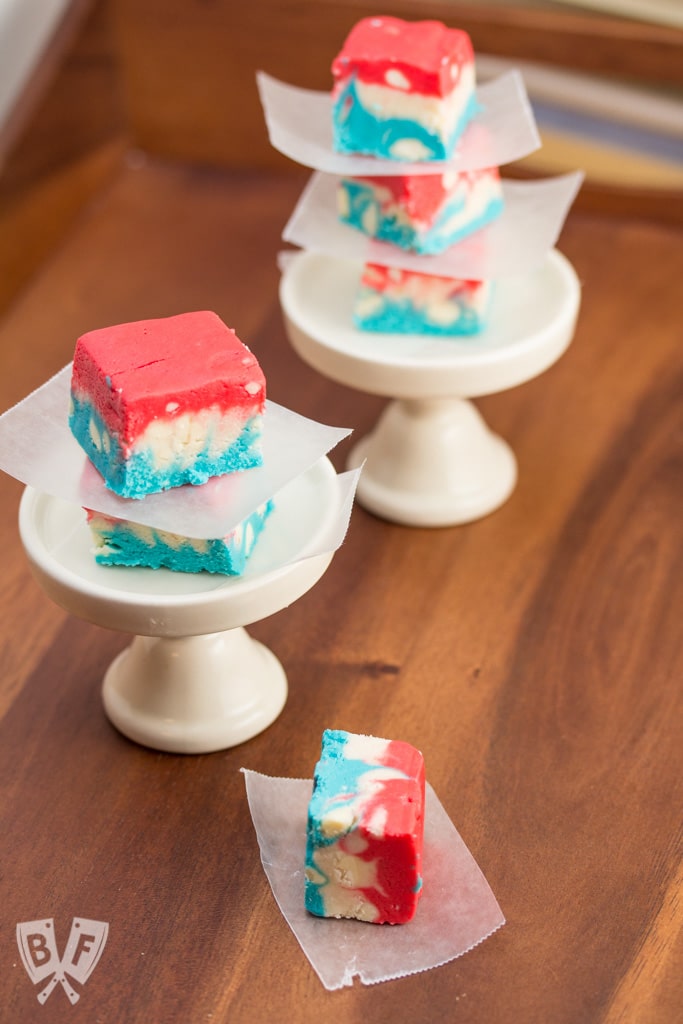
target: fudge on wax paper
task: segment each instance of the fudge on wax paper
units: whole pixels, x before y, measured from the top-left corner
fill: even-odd
[[[463,31],[449,28],[437,21],[408,22],[394,17],[373,17],[363,19],[354,26],[333,62],[333,146],[338,152],[363,154],[404,161],[444,160],[450,158],[463,131],[477,111],[474,56],[470,37]]]
[[[265,377],[255,357],[214,312],[200,311],[159,319],[131,322],[89,332],[78,339],[73,362],[69,424],[74,435],[110,489],[123,497],[135,498],[185,484],[202,484],[211,477],[262,465],[261,437],[266,388]]]
[[[460,172],[449,171],[444,174],[342,178],[337,188],[337,208],[340,219],[371,237],[394,244],[406,250],[424,254],[437,254],[495,220],[503,211],[503,194],[498,168],[488,168],[483,170]]]
[[[354,918],[367,922],[397,924],[406,923],[414,916],[422,887],[422,856],[424,821],[425,782],[424,763],[421,753],[410,744],[337,730],[324,730],[321,757],[315,768],[313,791],[308,810],[305,880],[305,906],[312,914],[323,917]]]

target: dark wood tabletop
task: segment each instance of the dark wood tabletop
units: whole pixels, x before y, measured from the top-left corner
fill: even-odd
[[[476,401],[487,422],[516,452],[520,479],[510,499],[494,514],[464,526],[426,530],[389,524],[355,505],[345,542],[318,584],[289,607],[247,628],[281,660],[290,688],[283,712],[266,731],[233,749],[203,755],[173,755],[135,745],[108,723],[101,697],[103,674],[132,638],[74,618],[50,600],[31,574],[17,531],[21,484],[0,473],[0,526],[5,550],[0,592],[0,1023],[267,1024],[276,1021],[393,1024],[672,1024],[683,1016],[681,820],[683,797],[682,305],[683,253],[679,196],[671,189],[619,189],[587,181],[558,242],[582,283],[582,303],[574,340],[557,364],[529,383]],[[124,321],[213,308],[258,355],[272,400],[326,424],[354,428],[330,457],[341,471],[352,445],[375,425],[386,401],[333,383],[302,362],[287,340],[277,296],[279,236],[308,175],[270,149],[254,84],[256,68],[305,87],[328,89],[330,58],[356,18],[376,11],[358,0],[262,0],[248,4],[194,0],[72,0],[46,56],[0,137],[0,407],[5,411],[68,362],[81,332]],[[291,778],[310,778],[327,726],[406,740],[423,750],[429,781],[492,888],[508,923],[462,957],[420,975],[326,992],[278,909],[262,868],[240,768]],[[470,31],[476,52],[681,87],[680,31],[546,5],[391,0],[384,13],[441,18]],[[18,923],[53,919],[59,956],[78,917],[109,924],[103,956],[72,1006],[60,984],[41,1006],[16,942]]]
[[[682,428],[681,236],[678,232],[634,218],[610,219],[574,211],[559,242],[583,282],[582,306],[574,342],[557,364],[532,382],[477,402],[490,425],[511,443],[519,462],[519,485],[500,511],[466,526],[429,530],[390,525],[355,506],[346,540],[320,583],[290,607],[248,628],[280,658],[290,683],[287,704],[271,728],[236,748],[199,757],[146,750],[122,737],[105,718],[99,690],[106,667],[131,639],[71,617],[51,602],[32,578],[16,529],[20,484],[0,477],[4,559],[1,585],[0,803],[0,1020],[245,1024],[286,1021],[515,1022],[522,1024],[671,1024],[681,1010],[682,588],[681,514]],[[408,740],[424,751],[429,780],[487,878],[508,921],[503,929],[461,958],[419,976],[329,993],[322,987],[277,908],[260,863],[240,767],[284,777],[310,777],[326,726]],[[253,348],[266,371],[271,399],[322,422],[352,427],[358,439],[374,424],[385,401],[334,384],[303,364],[287,342],[277,298],[279,236],[306,174],[222,171],[130,158],[19,296],[0,323],[0,407],[5,410],[69,361],[78,334],[114,322],[212,308]],[[17,953],[16,923],[53,917],[60,951],[76,916],[109,922],[105,953],[74,1007],[59,988],[42,1007]],[[341,470],[351,440],[332,453]]]

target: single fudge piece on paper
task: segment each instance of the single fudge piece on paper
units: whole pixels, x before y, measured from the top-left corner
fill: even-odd
[[[214,312],[200,311],[164,318],[127,323],[89,332],[78,339],[72,367],[70,429],[110,489],[122,497],[137,498],[184,484],[202,484],[211,477],[261,465],[262,416],[265,406],[265,378],[256,358]]]
[[[156,569],[164,567],[175,571],[193,573],[204,571],[217,574],[241,575],[273,508],[273,501],[268,501],[255,510],[224,537],[215,539],[195,539],[87,510],[87,517],[93,539],[95,560],[101,565],[138,566]]]
[[[503,194],[498,168],[488,168],[482,170],[429,175],[388,176],[346,179],[340,181],[337,192],[337,206],[340,219],[371,237],[394,244],[404,249],[424,254],[437,254],[495,220],[503,211]]]
[[[474,53],[469,36],[463,31],[449,28],[437,21],[408,22],[392,17],[371,17],[359,21],[351,31],[333,62],[333,145],[338,152],[363,154],[409,162],[450,159],[464,129],[476,112]]]
[[[425,788],[424,762],[421,753],[408,743],[355,734],[340,730],[327,730],[323,733],[321,758],[315,769],[313,791],[308,811],[305,881],[305,905],[308,911],[320,917],[355,918],[366,922],[398,924],[407,922],[414,916],[422,886],[422,858]]]
[[[491,281],[471,281],[424,274],[398,268],[367,264],[364,268],[354,302],[353,313],[353,324],[362,331],[401,334],[419,334],[445,337],[474,335],[482,331],[487,324],[493,287]]]

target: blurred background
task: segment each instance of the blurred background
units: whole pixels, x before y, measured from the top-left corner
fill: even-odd
[[[578,205],[605,213],[626,213],[680,226],[683,217],[683,3],[679,0],[606,0],[435,2],[408,0],[370,5],[356,0],[127,0],[0,0],[0,313],[7,306],[85,206],[121,165],[144,157],[243,170],[272,167],[294,174],[298,170],[269,146],[255,85],[257,68],[296,85],[324,90],[331,88],[329,65],[351,25],[362,16],[383,13],[412,19],[435,18],[471,33],[482,81],[514,65],[522,70],[541,133],[543,148],[504,172],[525,177],[582,168],[588,177]]]

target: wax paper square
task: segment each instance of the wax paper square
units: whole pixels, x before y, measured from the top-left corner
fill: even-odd
[[[429,783],[426,788],[425,839],[423,866],[424,887],[414,919],[405,925],[374,925],[359,921],[316,918],[304,909],[304,875],[307,809],[313,781],[270,777],[243,768],[249,805],[264,868],[279,908],[324,987],[333,990],[352,985],[356,975],[365,985],[391,980],[445,964],[478,945],[505,923],[504,916],[485,878]]]
[[[263,466],[214,478],[202,485],[178,487],[137,500],[122,498],[106,488],[103,481],[71,433],[68,422],[71,368],[70,364],[0,417],[0,469],[30,486],[64,500],[108,515],[194,538],[215,538],[224,536],[259,506],[311,467],[351,431],[347,429],[322,425],[270,401],[266,403],[263,436]]]
[[[299,163],[314,169],[348,176],[422,174],[443,173],[448,170],[464,171],[502,165],[521,158],[540,147],[540,140],[521,74],[514,69],[477,88],[478,114],[466,129],[449,161],[423,161],[414,164],[359,155],[336,153],[332,146],[332,93],[317,92],[283,83],[261,71],[257,75],[257,83],[271,143],[275,149]]]

